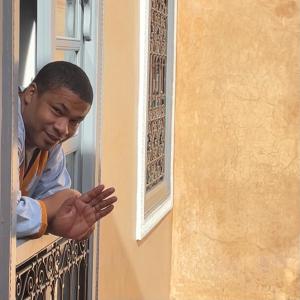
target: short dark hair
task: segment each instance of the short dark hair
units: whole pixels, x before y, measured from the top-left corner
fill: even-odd
[[[69,62],[63,61],[56,61],[47,64],[40,70],[32,82],[36,82],[38,93],[42,94],[47,91],[62,87],[64,87],[70,90],[76,94],[84,101],[92,105],[93,97],[93,90],[90,82],[85,72],[81,68],[76,65]]]

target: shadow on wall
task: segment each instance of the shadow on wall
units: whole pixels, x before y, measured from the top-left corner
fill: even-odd
[[[100,295],[102,300],[143,300],[144,298],[142,294],[136,274],[129,256],[125,247],[122,242],[122,238],[112,216],[109,220],[103,220],[102,223],[109,221],[109,229],[107,228],[101,231],[102,239],[105,241],[110,241],[109,245],[102,245],[100,250],[101,254],[100,276],[101,280],[100,285]],[[110,270],[114,272],[113,276],[111,275],[101,274],[101,270]],[[118,270],[117,266],[120,266],[121,269]]]

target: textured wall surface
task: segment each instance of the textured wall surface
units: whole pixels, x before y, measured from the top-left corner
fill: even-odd
[[[299,1],[279,0],[201,0],[179,0],[178,14],[177,79],[175,157],[175,206],[173,214],[173,246],[171,299],[178,300],[300,300],[300,176],[299,153],[300,90]]]
[[[101,221],[100,274],[100,300],[168,300],[170,285],[172,217],[170,213],[142,242],[135,241],[136,209],[136,162],[138,87],[138,52],[139,0],[129,1],[106,0],[104,4],[104,63],[103,76],[104,84],[102,117],[103,115],[101,140],[102,146],[102,159],[101,178],[103,183],[115,186],[119,200],[113,213]]]

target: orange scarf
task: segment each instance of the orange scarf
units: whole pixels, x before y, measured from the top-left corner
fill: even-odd
[[[19,175],[20,189],[23,196],[28,196],[29,190],[29,186],[35,176],[40,176],[45,168],[48,158],[48,151],[44,150],[39,152],[31,166],[25,176],[24,177],[25,171],[25,160],[20,167]]]

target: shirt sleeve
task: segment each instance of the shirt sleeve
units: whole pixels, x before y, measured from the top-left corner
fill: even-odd
[[[32,197],[35,199],[42,199],[52,195],[62,190],[71,188],[71,181],[70,176],[66,168],[66,162],[65,155],[63,152],[62,146],[58,143],[50,152],[48,161],[40,179],[39,179],[38,183],[33,192]]]
[[[16,211],[17,217],[16,232],[17,238],[29,237],[34,238],[38,238],[44,234],[47,228],[47,212],[45,204],[42,202],[26,196],[21,196],[21,192],[19,192],[17,203]]]

